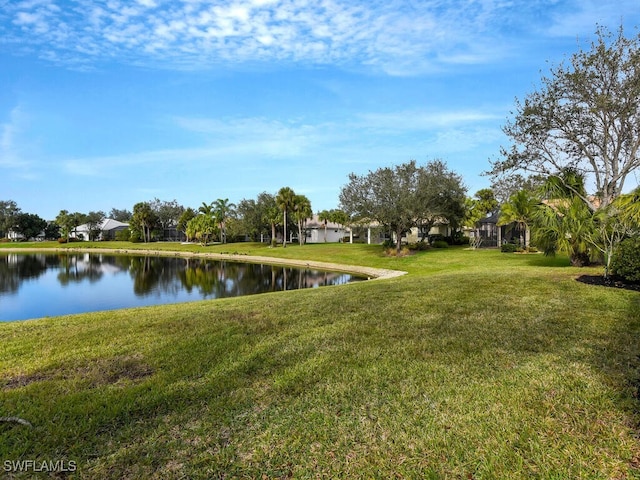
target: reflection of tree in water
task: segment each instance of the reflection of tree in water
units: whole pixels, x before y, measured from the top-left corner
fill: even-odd
[[[19,288],[21,283],[25,280],[37,278],[45,272],[49,267],[55,267],[56,260],[45,255],[36,255],[14,254],[0,255],[0,292],[16,292]]]
[[[109,263],[104,259],[109,258],[99,254],[84,253],[86,254],[62,254],[58,256],[59,262],[59,272],[57,278],[61,285],[65,286],[71,283],[79,283],[87,279],[90,283],[94,283],[102,278],[104,271],[104,264]]]
[[[348,282],[351,276],[344,274],[270,265],[241,263],[230,261],[219,261],[196,258],[107,255],[91,253],[62,253],[57,255],[45,254],[16,254],[0,255],[0,292],[16,292],[24,280],[41,276],[48,269],[58,270],[57,279],[63,285],[85,281],[93,283],[101,279],[105,273],[128,271],[133,280],[135,295],[142,296],[152,293],[176,295],[183,290],[190,292],[197,290],[202,297],[218,298],[329,285]]]
[[[182,259],[142,256],[134,256],[129,258],[129,270],[130,274],[134,280],[134,293],[139,296],[143,296],[155,292],[177,293],[180,289],[180,285],[177,279],[178,273],[182,267]]]

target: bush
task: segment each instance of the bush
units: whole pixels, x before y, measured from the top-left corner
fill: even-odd
[[[640,237],[633,237],[622,241],[613,256],[611,267],[613,272],[628,281],[633,282],[640,282]]]
[[[57,238],[59,239],[57,240],[59,244],[62,244],[67,243],[67,238],[63,237],[59,237],[61,238]]]
[[[449,246],[448,242],[444,240],[435,240],[432,245],[435,248],[448,248]]]
[[[452,240],[453,240],[453,245],[469,245],[470,243],[470,237],[462,235],[458,235],[460,236],[454,236]]]
[[[422,251],[427,250],[431,247],[427,243],[423,241],[418,242],[407,245],[408,249],[414,251]]]
[[[387,249],[394,248],[396,247],[396,243],[392,240],[390,239],[388,239],[384,241],[382,245],[385,250]]]
[[[517,245],[510,243],[506,243],[501,246],[501,252],[506,253],[514,253],[517,251],[518,247]]]
[[[126,241],[130,240],[131,234],[130,230],[127,228],[115,232],[115,240],[120,241]]]

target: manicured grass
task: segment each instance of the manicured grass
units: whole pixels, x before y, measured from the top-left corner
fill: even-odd
[[[404,277],[350,285],[193,303],[78,315],[0,325],[0,416],[15,415],[30,421],[33,427],[0,422],[0,461],[26,459],[76,461],[76,478],[574,478],[629,478],[639,476],[638,409],[636,393],[640,364],[640,297],[639,293],[585,285],[573,280],[579,274],[601,272],[570,268],[566,259],[458,249],[433,250],[402,258],[384,257],[379,247],[362,245],[312,245],[270,249],[252,243],[207,247],[207,251],[222,251],[364,265],[409,271]]]

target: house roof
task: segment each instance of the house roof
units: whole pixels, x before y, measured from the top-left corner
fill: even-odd
[[[483,224],[497,224],[499,220],[500,212],[500,210],[495,210],[497,211],[491,212],[485,217],[479,220],[478,223]]]
[[[110,218],[105,218],[101,223],[98,228],[99,230],[104,231],[108,231],[113,230],[117,228],[128,227],[129,225],[128,223],[124,223]],[[77,230],[82,231],[88,231],[89,228],[87,223],[77,226]]]
[[[324,229],[325,225],[323,221],[320,221],[318,215],[314,214],[313,216],[308,219],[306,223],[306,228],[320,228]],[[345,228],[345,225],[340,225],[336,223],[328,221],[326,225],[326,229],[334,229]]]
[[[100,227],[101,230],[105,231],[112,230],[116,228],[125,227],[125,228],[129,226],[129,224],[118,221],[110,218],[105,218],[107,219],[104,219]]]

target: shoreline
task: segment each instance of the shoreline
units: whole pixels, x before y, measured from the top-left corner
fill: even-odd
[[[379,280],[399,277],[409,273],[404,271],[334,263],[309,260],[301,260],[254,255],[202,252],[159,250],[95,248],[78,248],[74,247],[60,248],[35,248],[0,248],[0,253],[5,252],[17,253],[24,252],[53,252],[96,253],[159,256],[189,257],[214,259],[241,262],[316,268],[322,270],[326,270],[365,275],[372,280]]]

